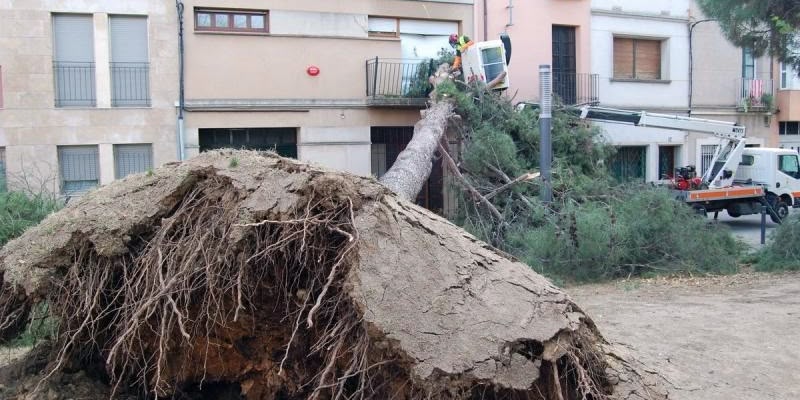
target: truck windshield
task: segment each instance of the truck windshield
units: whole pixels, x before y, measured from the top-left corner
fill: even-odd
[[[800,165],[798,162],[798,156],[794,155],[779,155],[779,170],[784,173],[791,176],[796,178],[800,178]]]

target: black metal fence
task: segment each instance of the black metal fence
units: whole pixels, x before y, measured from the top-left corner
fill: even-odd
[[[55,102],[55,107],[94,107],[96,103],[95,76],[95,64],[92,62],[54,62]]]
[[[597,74],[579,73],[557,73],[553,73],[553,94],[558,97],[561,102],[566,105],[591,104],[599,103],[599,77]]]
[[[433,73],[436,67],[432,59],[413,60],[409,59],[381,59],[377,57],[366,61],[366,96],[374,100],[379,99],[387,100],[396,99],[425,99],[433,88],[428,79]]]
[[[136,106],[150,106],[149,63],[112,62],[110,67],[111,73],[111,105],[115,107]]]

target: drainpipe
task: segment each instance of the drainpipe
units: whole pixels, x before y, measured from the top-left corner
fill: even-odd
[[[483,41],[487,41],[488,39],[488,6],[487,4],[489,0],[483,0]]]
[[[705,19],[694,22],[689,25],[689,77],[688,81],[689,85],[688,92],[688,116],[691,117],[693,110],[693,68],[694,64],[693,51],[693,32],[695,28],[698,24],[706,22],[717,21],[713,19]]]
[[[184,115],[185,101],[184,90],[185,86],[184,71],[184,20],[183,16],[184,6],[182,0],[176,0],[178,23],[179,55],[179,101],[177,127],[177,139],[178,149],[177,156],[181,161],[186,159],[184,137]]]

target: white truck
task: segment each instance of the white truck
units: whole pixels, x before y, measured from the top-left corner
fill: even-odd
[[[732,217],[760,213],[762,206],[766,206],[773,222],[779,223],[788,216],[790,206],[800,209],[800,162],[797,151],[773,148],[745,147],[745,128],[729,122],[679,116],[587,106],[581,109],[581,118],[603,122],[626,123],[644,127],[653,127],[696,132],[712,135],[720,139],[720,143],[708,169],[697,174],[694,166],[677,168],[669,184],[675,190],[676,196],[703,214],[725,210]]]

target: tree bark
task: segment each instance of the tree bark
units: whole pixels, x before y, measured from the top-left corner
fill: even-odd
[[[429,109],[425,111],[422,119],[415,125],[412,139],[407,146],[400,154],[394,164],[380,180],[382,184],[390,189],[403,199],[410,201],[414,201],[432,171],[432,159],[446,130],[448,121],[454,110],[453,104],[449,101],[433,102]]]

